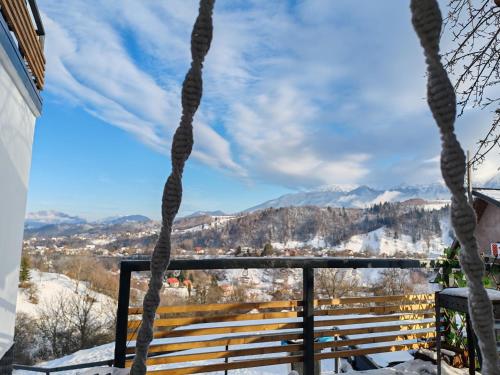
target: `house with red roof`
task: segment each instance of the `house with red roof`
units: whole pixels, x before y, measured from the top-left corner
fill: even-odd
[[[167,278],[167,283],[169,287],[171,287],[175,288],[179,287],[179,283],[180,284],[178,279],[174,277],[170,277],[172,278]]]

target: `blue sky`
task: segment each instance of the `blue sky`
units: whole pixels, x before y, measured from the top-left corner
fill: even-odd
[[[195,146],[185,171],[182,215],[198,210],[238,211],[285,193],[332,184],[365,184],[388,187],[403,183],[428,183],[440,181],[438,165],[439,138],[425,101],[425,68],[422,53],[410,24],[408,2],[399,0],[358,3],[347,0],[269,1],[217,1],[214,16],[214,40],[204,68],[204,96],[195,120]],[[141,213],[158,219],[162,185],[170,170],[169,154],[170,140],[180,116],[180,87],[189,63],[189,38],[198,3],[192,0],[146,1],[67,1],[63,8],[57,0],[39,0],[46,30],[47,84],[44,93],[44,111],[36,126],[28,205],[28,211],[55,209],[93,219],[106,216]],[[456,123],[463,147],[472,148],[489,123],[489,114],[471,110]],[[490,160],[477,173],[480,179],[489,178],[495,171],[499,160]]]

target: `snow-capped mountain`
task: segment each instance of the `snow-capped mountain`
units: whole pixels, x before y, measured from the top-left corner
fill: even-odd
[[[181,217],[184,219],[197,217],[202,216],[226,216],[227,214],[220,210],[215,210],[217,211],[200,211],[192,212],[194,213]]]
[[[101,221],[98,223],[112,225],[130,223],[146,223],[151,221],[151,219],[143,215],[128,215],[126,216],[117,216],[104,219]]]
[[[497,175],[493,177],[485,183],[483,187],[490,188],[499,188],[500,190],[500,174],[497,174]]]
[[[72,216],[59,211],[41,211],[28,213],[25,220],[25,228],[39,228],[47,225],[60,224],[85,224],[87,221],[84,219],[77,216]]]
[[[446,186],[438,183],[427,185],[401,185],[387,190],[377,189],[364,185],[352,188],[343,188],[335,185],[331,188],[325,187],[311,191],[287,194],[245,210],[250,212],[272,207],[275,208],[297,206],[307,206],[361,208],[368,207],[374,204],[388,202],[402,202],[411,199],[419,198],[429,201],[446,200],[450,200],[450,194]]]

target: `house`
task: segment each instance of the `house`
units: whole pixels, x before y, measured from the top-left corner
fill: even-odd
[[[220,286],[222,293],[224,297],[227,297],[233,294],[234,290],[234,289],[233,285],[229,284],[221,284]]]
[[[488,256],[496,256],[500,255],[500,189],[484,188],[475,188],[472,190],[473,202],[473,207],[475,211],[477,219],[477,225],[475,234],[478,244],[479,253]],[[453,249],[459,247],[459,243],[456,239],[452,245]]]
[[[167,283],[169,287],[178,288],[180,283],[178,279],[174,277],[170,277],[172,278],[167,278]]]
[[[472,194],[474,198],[474,207],[477,217],[477,227],[475,232],[478,244],[479,252],[488,255],[499,255],[498,251],[494,254],[492,251],[492,244],[500,243],[500,189],[480,189],[478,188],[473,190]]]
[[[42,100],[40,95],[44,82],[45,61],[43,52],[44,30],[38,9],[35,1],[12,1],[0,0],[0,209],[0,274],[2,278],[0,289],[0,373],[10,373],[13,357],[13,340],[18,287],[18,278],[21,256],[28,184],[36,119],[40,116],[42,108]]]

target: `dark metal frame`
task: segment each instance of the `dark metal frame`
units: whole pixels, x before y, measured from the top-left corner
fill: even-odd
[[[346,269],[369,268],[395,268],[404,269],[429,267],[429,261],[410,259],[372,258],[342,258],[326,257],[308,258],[302,257],[282,258],[260,257],[239,257],[237,258],[200,259],[178,259],[170,261],[169,270],[247,269],[298,268],[303,269],[303,341],[304,369],[306,375],[313,375],[315,370],[314,353],[314,268],[341,268]],[[131,272],[150,271],[150,260],[122,260],[120,267],[120,284],[119,289],[114,362],[115,367],[124,368],[126,359],[128,313],[130,293]]]
[[[68,371],[72,370],[88,368],[106,366],[112,366],[114,360],[110,359],[96,362],[91,362],[79,364],[65,366],[51,367],[53,368],[46,367],[32,366],[16,364],[13,364],[12,368],[17,370],[21,370],[35,372],[42,372],[48,375],[51,373],[55,372]],[[110,375],[112,372],[110,369]]]
[[[473,330],[468,307],[468,297],[453,295],[437,292],[435,298],[436,320],[436,327],[438,334],[436,338],[437,365],[438,375],[441,375],[441,336],[442,330],[440,326],[441,324],[441,308],[452,310],[466,314],[466,328],[469,357],[469,374],[474,375],[475,373],[475,354],[477,354],[480,370],[482,367],[482,359],[477,340],[477,338]],[[492,301],[495,320],[500,318],[500,301]]]

